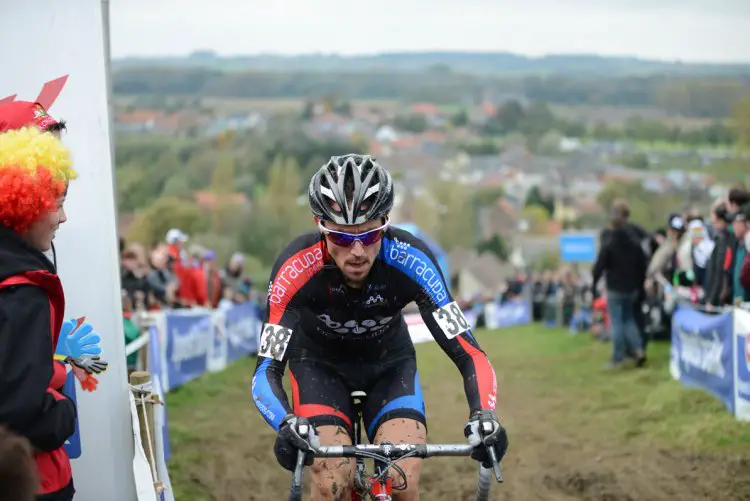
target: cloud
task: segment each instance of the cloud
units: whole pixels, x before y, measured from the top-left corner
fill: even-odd
[[[407,50],[461,50],[510,51],[533,55],[578,52],[637,56],[662,59],[734,61],[750,61],[750,48],[745,34],[750,32],[750,1],[746,0],[557,0],[525,0],[521,2],[506,0],[380,0],[376,2],[355,2],[344,0],[285,0],[254,2],[180,0],[112,0],[111,6],[112,48],[114,57],[130,55],[186,54],[198,49],[212,49],[223,54],[336,52],[346,54]]]

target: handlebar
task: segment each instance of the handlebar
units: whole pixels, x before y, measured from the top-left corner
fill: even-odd
[[[397,460],[404,457],[414,458],[443,457],[457,457],[470,456],[474,450],[473,446],[466,444],[370,444],[327,446],[322,446],[313,449],[314,456],[318,458],[371,458],[379,456],[388,461]],[[490,472],[494,470],[494,476],[498,482],[503,482],[502,472],[493,447],[487,447],[488,453],[493,466],[492,470],[480,466],[479,479],[476,501],[482,501],[488,499],[490,484]],[[293,475],[289,501],[300,501],[302,497],[302,480],[305,457],[305,453],[299,450],[295,470]]]
[[[466,444],[362,444],[358,445],[324,446],[314,449],[314,456],[324,458],[338,458],[369,457],[370,454],[376,454],[388,459],[398,459],[406,455],[417,458],[448,456],[469,456],[473,450],[473,446]]]

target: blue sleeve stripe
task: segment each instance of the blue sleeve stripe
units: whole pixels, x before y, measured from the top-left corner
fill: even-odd
[[[430,259],[426,254],[412,245],[387,238],[383,238],[383,259],[388,265],[392,266],[407,275],[425,291],[437,306],[442,307],[449,303],[449,292],[435,262]]]
[[[282,403],[274,393],[268,379],[268,368],[273,360],[268,358],[263,360],[256,371],[252,381],[252,389],[253,399],[256,406],[265,419],[274,429],[278,430],[282,420],[286,415],[286,410]]]

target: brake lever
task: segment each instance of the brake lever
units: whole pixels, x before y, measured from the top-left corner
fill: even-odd
[[[492,445],[485,444],[485,448],[493,467],[493,472],[497,482],[501,483],[504,481],[500,465],[497,456],[495,449]],[[482,432],[488,435],[492,433],[492,428],[487,429],[486,425],[488,425],[491,423],[483,423]]]
[[[302,499],[302,486],[304,471],[305,456],[306,456],[305,452],[299,449],[297,457],[296,466],[292,478],[292,483],[290,495],[290,501],[297,501]],[[309,428],[307,424],[303,424],[298,427],[296,431],[302,438],[306,439],[309,434]]]
[[[485,446],[489,456],[491,463],[492,461],[493,471],[496,479],[499,484],[504,482],[502,473],[499,462],[497,458],[496,452],[494,447],[490,446]]]

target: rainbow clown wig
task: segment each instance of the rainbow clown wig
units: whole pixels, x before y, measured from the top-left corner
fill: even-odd
[[[69,150],[52,134],[32,126],[0,133],[0,223],[22,235],[36,220],[48,213],[57,210],[58,199],[65,194],[69,180],[76,179],[77,173],[73,170]]]

